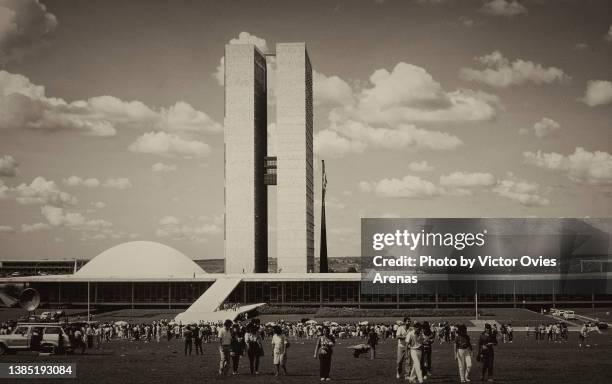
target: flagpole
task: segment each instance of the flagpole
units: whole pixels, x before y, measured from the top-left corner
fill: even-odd
[[[478,279],[476,279],[475,282],[475,319],[478,320]]]
[[[327,251],[326,226],[325,205],[325,200],[327,181],[325,169],[325,165],[324,160],[320,160],[322,161],[322,187],[321,210],[321,223],[320,246],[320,273],[329,273]]]

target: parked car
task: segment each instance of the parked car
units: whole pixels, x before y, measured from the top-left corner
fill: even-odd
[[[62,352],[60,349],[61,346],[66,352],[71,350],[70,340],[68,336],[64,331],[61,325],[57,324],[43,323],[18,323],[12,333],[7,335],[0,335],[0,355],[11,352],[26,351],[32,350],[32,335],[37,332],[40,338],[39,349],[41,351],[52,353]],[[63,340],[60,347],[60,337]]]
[[[565,311],[563,310],[558,309],[554,308],[551,308],[550,311],[550,313],[552,316],[561,317]]]
[[[575,320],[576,318],[575,312],[574,311],[566,310],[568,311],[563,311],[562,317],[567,320]]]

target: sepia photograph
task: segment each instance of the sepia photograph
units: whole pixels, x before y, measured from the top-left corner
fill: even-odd
[[[595,0],[0,0],[0,383],[305,383],[324,382],[361,383],[608,383],[612,360],[612,117],[612,1]]]

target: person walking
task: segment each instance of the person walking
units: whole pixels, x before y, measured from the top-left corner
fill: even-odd
[[[92,325],[88,323],[86,328],[85,332],[87,347],[88,349],[92,349],[94,345],[94,331]]]
[[[257,375],[259,374],[259,367],[260,357],[263,356],[263,344],[262,339],[257,327],[255,323],[250,323],[247,327],[245,335],[245,342],[246,346],[247,354],[249,361],[250,373]]]
[[[405,371],[405,375],[408,376],[412,368],[411,363],[411,359],[409,355],[409,350],[407,354],[406,339],[410,325],[410,318],[406,317],[400,323],[396,330],[396,334],[395,336],[398,342],[397,346],[396,365],[396,378],[400,379],[402,375]]]
[[[223,327],[219,328],[218,334],[219,346],[220,358],[219,371],[219,375],[226,375],[229,365],[231,349],[232,337],[232,330],[231,332],[232,321],[228,319],[224,321]]]
[[[589,345],[585,343],[588,336],[589,328],[587,324],[585,322],[579,332],[579,346],[580,348],[584,346],[583,345],[588,347]]]
[[[470,338],[467,332],[467,328],[465,324],[461,324],[458,328],[457,336],[454,345],[454,354],[457,361],[460,376],[460,380],[462,383],[471,381],[469,377],[472,364],[472,355],[473,351]]]
[[[74,340],[76,348],[75,349],[81,348],[81,354],[85,354],[86,345],[83,339],[83,334],[79,328],[77,327],[74,331]]]
[[[183,331],[184,349],[184,353],[185,355],[189,354],[190,355],[192,354],[193,342],[193,331],[191,330],[191,326],[186,326],[184,330]]]
[[[426,379],[432,375],[432,368],[431,364],[432,358],[432,346],[435,340],[435,336],[432,331],[429,323],[426,320],[423,324],[423,332],[422,330],[423,337],[423,341],[421,363],[421,369],[423,373],[423,378]]]
[[[333,352],[333,348],[335,344],[335,338],[331,335],[329,327],[325,326],[322,329],[322,333],[317,342],[314,354],[314,359],[318,358],[320,363],[320,381],[330,381],[330,375],[332,356]]]
[[[368,336],[367,344],[370,348],[370,359],[373,359],[372,360],[376,358],[376,347],[378,343],[378,335],[375,330],[373,326],[369,329]]]
[[[493,332],[490,324],[486,322],[484,332],[480,335],[479,342],[479,356],[483,364],[482,371],[482,381],[485,381],[486,374],[488,374],[488,378],[487,381],[492,382],[493,380],[494,351],[493,347],[498,345],[496,334]]]
[[[280,326],[276,326],[274,329],[274,334],[272,338],[271,343],[273,347],[273,362],[275,369],[275,376],[280,376],[280,368],[282,368],[284,375],[287,375],[287,371],[286,366],[287,357],[286,350],[289,345],[289,342],[286,337],[283,333]]]
[[[230,354],[232,362],[232,375],[238,375],[239,362],[244,350],[244,341],[240,326],[238,323],[234,324],[233,323],[231,335],[232,335],[230,350]]]
[[[203,328],[200,326],[195,326],[193,330],[193,335],[195,347],[196,355],[200,355],[199,354],[203,355],[202,342],[203,332]]]
[[[416,378],[417,381],[418,379],[418,383],[423,383],[423,374],[421,368],[421,361],[423,340],[422,329],[422,325],[418,322],[414,324],[414,330],[408,333],[406,341],[406,347],[410,353],[410,357],[412,361],[412,368],[408,379],[409,383],[414,383]]]

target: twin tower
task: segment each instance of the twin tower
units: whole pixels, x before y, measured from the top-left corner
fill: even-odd
[[[314,271],[313,157],[313,105],[312,70],[305,43],[282,43],[276,45],[276,54],[261,53],[254,44],[229,44],[225,46],[225,109],[224,130],[225,158],[225,273],[268,273],[268,187],[276,186],[277,215],[276,226],[278,273],[305,273]],[[267,112],[267,58],[276,56],[276,79],[274,92],[276,96],[276,154],[267,154],[268,123]]]

